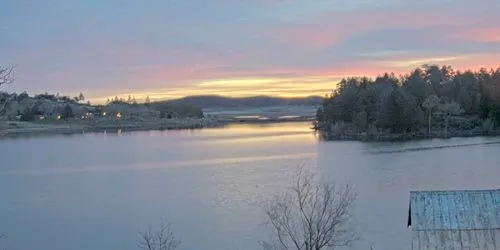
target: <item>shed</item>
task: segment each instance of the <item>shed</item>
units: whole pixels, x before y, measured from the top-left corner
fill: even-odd
[[[408,220],[408,226],[412,232],[412,249],[416,250],[421,249],[500,249],[500,189],[494,190],[443,191],[414,191],[410,192],[410,200]]]

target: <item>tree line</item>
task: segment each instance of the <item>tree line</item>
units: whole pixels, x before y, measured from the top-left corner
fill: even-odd
[[[291,98],[267,96],[239,97],[228,97],[213,95],[203,95],[201,96],[189,96],[178,99],[170,100],[171,103],[179,103],[208,108],[226,108],[249,107],[268,107],[277,106],[300,105],[313,105],[315,106],[321,104],[322,98],[319,96],[301,97]]]
[[[410,134],[416,137],[430,137],[454,135],[468,135],[492,133],[500,123],[500,68],[493,70],[482,69],[478,71],[455,71],[450,66],[424,65],[413,70],[409,74],[396,76],[392,73],[386,73],[373,79],[366,77],[355,77],[343,79],[338,83],[337,87],[329,96],[325,97],[322,104],[317,111],[315,125],[316,129],[329,138],[341,137],[349,134],[373,139],[385,134]]]

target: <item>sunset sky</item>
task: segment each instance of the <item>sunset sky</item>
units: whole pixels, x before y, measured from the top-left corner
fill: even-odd
[[[134,95],[139,101],[150,95],[152,100],[204,94],[215,94],[231,96],[267,95],[288,96],[324,95],[332,90],[339,79],[346,76],[374,76],[384,71],[403,72],[425,63],[447,64],[459,69],[500,66],[500,0],[212,0],[84,0],[3,0],[0,5],[0,65],[16,64],[16,82],[6,90],[19,92],[26,90],[30,93],[48,92],[74,95],[82,91],[90,101],[101,102],[108,97]]]

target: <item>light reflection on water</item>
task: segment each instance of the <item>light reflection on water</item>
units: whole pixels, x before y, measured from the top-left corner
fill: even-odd
[[[267,229],[263,224],[263,216],[260,203],[275,192],[285,188],[295,167],[303,163],[326,178],[354,184],[359,195],[354,212],[357,225],[362,234],[362,241],[357,244],[357,249],[367,249],[373,244],[376,249],[408,249],[410,236],[406,225],[409,191],[425,189],[475,189],[498,188],[500,184],[499,138],[463,138],[392,143],[331,142],[317,141],[309,123],[285,123],[281,124],[230,125],[224,128],[180,131],[123,132],[119,136],[106,136],[98,133],[67,137],[61,136],[7,140],[0,141],[0,198],[0,233],[7,234],[7,249],[61,250],[114,249],[136,249],[137,232],[155,226],[161,218],[170,221],[175,232],[183,241],[181,249],[256,249],[258,240],[266,239]]]
[[[42,169],[34,169],[34,168],[6,171],[0,171],[0,175],[21,175],[25,174],[32,175],[59,174],[83,172],[106,171],[144,170],[179,167],[199,167],[213,165],[228,165],[235,166],[239,164],[251,162],[262,162],[275,160],[298,159],[313,159],[316,155],[315,151],[310,153],[304,153],[289,155],[284,154],[276,155],[245,157],[223,158],[216,158],[204,160],[191,160],[167,162],[147,162],[136,164],[129,164],[113,166],[101,166],[93,165],[74,168],[63,167],[57,168],[50,167]]]

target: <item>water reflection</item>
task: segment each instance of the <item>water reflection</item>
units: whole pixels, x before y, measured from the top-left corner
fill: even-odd
[[[84,172],[111,171],[146,170],[180,167],[198,167],[214,165],[220,165],[236,167],[240,164],[244,163],[253,162],[253,163],[277,160],[296,159],[313,159],[316,155],[315,151],[310,153],[290,154],[269,155],[263,156],[238,157],[228,158],[217,158],[202,160],[190,160],[166,162],[144,162],[137,164],[132,164],[101,166],[96,165],[82,166],[75,168],[62,167],[60,168],[49,167],[41,169],[32,169],[34,168],[8,170],[4,171],[0,170],[0,175],[43,175],[62,174]]]
[[[265,238],[268,232],[262,227],[263,215],[258,205],[259,201],[286,187],[293,169],[304,162],[324,178],[354,184],[359,195],[353,215],[363,237],[355,249],[369,249],[373,243],[375,249],[409,249],[410,235],[406,223],[410,190],[449,189],[490,189],[500,187],[499,138],[465,138],[404,142],[376,143],[316,141],[309,122],[273,124],[234,124],[224,128],[176,131],[122,132],[120,136],[105,136],[119,133],[100,133],[66,137],[59,136],[0,141],[1,162],[0,167],[0,233],[7,233],[17,249],[47,250],[135,249],[138,230],[157,225],[159,219],[168,219],[184,242],[180,250],[203,249],[234,249],[249,250],[258,248],[257,241]],[[31,236],[29,241],[23,240],[26,235]]]

